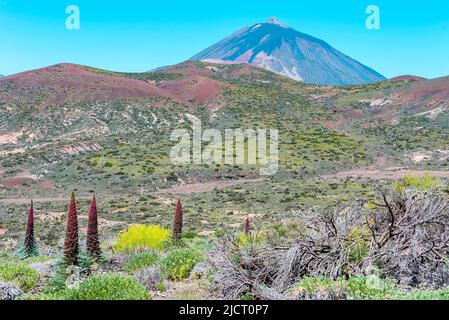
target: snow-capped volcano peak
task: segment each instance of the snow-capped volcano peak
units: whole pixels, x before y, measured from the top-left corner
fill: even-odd
[[[190,60],[223,61],[227,63],[246,63],[266,69],[299,81],[310,83],[326,85],[354,85],[381,81],[385,79],[382,75],[333,48],[324,41],[292,29],[275,18],[270,18],[264,23],[259,23],[250,27],[246,27],[222,40],[191,58]]]
[[[284,28],[289,28],[289,26],[281,22],[281,21],[274,17],[271,18],[270,18],[266,21],[265,22],[265,23],[270,24],[272,24],[280,26]]]

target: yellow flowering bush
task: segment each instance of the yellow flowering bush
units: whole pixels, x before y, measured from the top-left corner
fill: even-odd
[[[113,247],[116,252],[123,253],[137,252],[144,251],[150,249],[160,251],[164,249],[164,245],[166,241],[170,238],[170,232],[169,230],[158,225],[136,225],[130,227],[124,232],[120,233]]]

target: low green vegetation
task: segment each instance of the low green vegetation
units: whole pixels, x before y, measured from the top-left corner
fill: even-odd
[[[105,275],[95,275],[90,277],[81,283],[78,288],[68,289],[62,293],[61,299],[68,300],[150,300],[151,296],[144,286],[140,284],[134,279],[130,277],[119,275],[121,274],[107,274]]]
[[[430,190],[442,189],[445,187],[443,182],[439,179],[434,177],[427,173],[423,177],[407,176],[402,179],[398,181],[393,183],[393,189],[398,192],[402,193],[408,188],[412,188],[423,191]]]
[[[145,268],[150,267],[154,265],[158,262],[160,258],[158,254],[154,252],[144,252],[133,256],[128,259],[124,266],[124,270],[129,273],[133,273],[143,268]]]
[[[356,300],[449,300],[449,287],[438,290],[423,290],[406,288],[402,288],[398,286],[391,280],[382,279],[375,275],[354,277],[348,279],[339,278],[335,280],[328,278],[321,277],[311,278],[303,278],[290,292],[290,294],[299,295],[306,293],[311,297],[320,298],[328,298]]]
[[[65,267],[61,260],[53,266],[54,276],[40,274],[28,265],[35,263],[44,263],[51,260],[59,261],[57,257],[39,256],[22,260],[7,252],[0,253],[0,280],[17,286],[26,293],[25,299],[78,300],[152,300],[153,292],[162,291],[171,293],[173,298],[204,297],[201,290],[205,290],[203,281],[212,277],[217,270],[209,267],[210,252],[222,239],[212,241],[192,230],[196,226],[193,221],[199,218],[190,206],[183,209],[183,224],[183,238],[172,242],[170,229],[157,225],[134,225],[118,231],[110,249],[106,249],[105,258],[97,262],[84,258],[84,250],[80,255],[76,266]],[[361,225],[348,227],[344,248],[348,259],[344,268],[349,276],[334,278],[305,276],[286,292],[286,296],[311,299],[388,300],[449,300],[448,289],[443,287],[437,290],[421,289],[398,285],[397,281],[386,278],[381,274],[361,275],[356,270],[368,255],[371,231]],[[249,216],[233,210],[222,219],[239,221],[239,226],[232,231],[217,232],[210,236],[224,238],[233,235],[237,254],[231,254],[230,261],[243,270],[248,277],[262,265],[269,262],[264,251],[269,243],[289,243],[294,238],[303,237],[308,230],[301,222],[301,217],[289,212],[287,216],[274,216],[263,221],[251,216],[249,227],[245,223]],[[278,184],[278,199],[285,195],[305,200],[305,195],[298,192],[299,188],[313,192],[318,198],[308,204],[318,203],[324,199],[331,204],[330,195],[337,194],[336,203],[343,203],[342,191],[348,192],[347,204],[356,196],[364,196],[367,204],[362,207],[369,212],[378,210],[381,197],[359,182],[349,180],[344,183],[327,184],[316,182],[282,185],[282,181],[272,182]],[[428,175],[421,177],[408,176],[391,184],[392,192],[401,193],[404,198],[409,191],[421,192],[436,191],[444,198],[445,181]],[[242,198],[260,197],[264,185],[260,184],[229,190],[214,190],[215,198],[209,200],[229,204]],[[259,298],[252,290],[244,290],[240,298],[245,300]],[[199,273],[191,278],[191,271],[202,262],[208,269],[199,266]],[[258,261],[261,265],[254,265],[254,269],[246,269],[248,261]],[[142,196],[138,200],[147,203],[155,198]],[[189,289],[177,291],[184,286]],[[229,276],[229,272],[225,272],[223,276]],[[167,217],[174,217],[172,212]],[[203,205],[198,197],[199,205]]]
[[[155,81],[158,85],[162,81],[170,81],[179,80],[185,78],[183,74],[172,72],[157,71],[151,72],[135,73],[117,72],[89,67],[84,67],[89,71],[94,73],[106,75],[110,76],[130,78],[130,79],[146,81]]]
[[[27,292],[35,288],[39,280],[40,276],[36,271],[23,263],[7,262],[5,263],[0,263],[0,280],[15,285],[23,291]]]
[[[398,300],[449,300],[449,287],[444,289],[436,290],[412,290],[411,292],[399,294],[400,295],[393,295],[392,298]]]

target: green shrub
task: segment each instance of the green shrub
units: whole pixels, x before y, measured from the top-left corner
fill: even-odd
[[[348,242],[351,247],[349,250],[348,254],[351,262],[357,264],[361,262],[367,255],[369,250],[368,245],[370,237],[369,231],[362,227],[356,226],[351,230],[348,236]]]
[[[308,277],[303,279],[297,284],[293,290],[296,293],[303,292],[303,291],[309,294],[313,294],[323,289],[327,289],[331,292],[336,293],[342,291],[346,291],[347,287],[347,282],[341,279],[333,280],[329,278],[321,277]]]
[[[58,261],[57,265],[55,267],[55,275],[49,279],[49,280],[43,289],[43,293],[50,296],[54,295],[59,294],[65,290],[66,289],[66,285],[67,275],[65,271],[65,267],[62,260]]]
[[[70,274],[71,273],[67,273],[67,268],[62,257],[59,257],[56,261],[54,269],[54,274],[48,281],[43,289],[43,293],[49,296],[61,294],[66,288],[66,282]],[[79,253],[78,262],[79,274],[81,278],[84,278],[91,274],[97,262],[87,252],[83,251]],[[100,262],[104,262],[101,259]]]
[[[216,229],[214,233],[215,237],[217,238],[221,238],[225,236],[225,231],[222,229]]]
[[[235,242],[239,247],[246,248],[250,248],[256,246],[262,245],[263,243],[263,237],[261,237],[258,233],[248,234],[248,235],[242,232],[238,232],[235,237]]]
[[[334,293],[339,293],[344,292],[348,299],[353,300],[382,300],[391,298],[394,294],[398,294],[396,287],[392,281],[381,279],[377,276],[372,275],[368,276],[360,276],[352,277],[348,280],[341,278],[335,280],[323,277],[316,277],[304,278],[297,284],[293,290],[293,293],[296,294],[304,291],[309,294],[313,294],[324,289]]]
[[[22,263],[8,262],[0,265],[0,280],[15,285],[25,292],[29,291],[34,288],[37,284],[40,278],[38,273],[33,269]]]
[[[247,235],[243,233],[239,233],[236,237],[236,243],[241,247],[246,247],[254,243],[254,241],[253,243],[254,237],[251,235]]]
[[[195,238],[191,239],[186,239],[185,241],[185,245],[190,248],[194,249],[200,252],[206,252],[212,249],[213,249],[214,246],[212,242],[206,239],[202,238]]]
[[[357,277],[351,277],[347,282],[347,290],[348,298],[355,300],[383,300],[388,299],[390,295],[394,294],[396,290],[395,286],[393,282],[389,280],[380,279],[379,277],[375,276],[359,276]]]
[[[144,252],[131,257],[127,261],[124,266],[124,270],[129,273],[133,273],[143,268],[149,267],[154,265],[159,259],[159,257],[157,253],[153,252]]]
[[[66,300],[150,300],[151,296],[143,285],[139,283],[133,278],[112,273],[110,274],[92,276],[83,281],[77,289],[67,289],[64,293],[63,298]]]
[[[166,282],[161,281],[163,282],[161,282],[157,284],[156,283],[156,287],[157,291],[161,292],[165,292],[168,289],[166,284],[164,283]]]
[[[430,175],[426,173],[423,177],[406,176],[401,180],[393,183],[393,189],[398,192],[403,193],[406,189],[411,188],[416,189],[422,191],[426,191],[428,190],[441,188],[444,185],[441,180]]]
[[[183,238],[188,239],[192,239],[197,237],[199,235],[196,232],[192,231],[187,231],[182,234],[182,236]]]
[[[113,246],[113,249],[118,252],[138,252],[146,250],[151,249],[158,251],[163,250],[165,242],[169,239],[170,235],[170,231],[157,225],[136,225],[130,227],[125,231],[119,234],[116,242]]]
[[[188,248],[182,249],[177,249],[173,251],[164,258],[161,263],[162,268],[165,275],[169,278],[173,280],[179,280],[186,279],[189,275],[195,265],[203,260],[202,255],[196,250]]]
[[[400,300],[449,300],[449,287],[444,289],[436,290],[428,290],[430,291],[422,290],[418,290],[408,293],[403,293],[392,297],[395,299]]]

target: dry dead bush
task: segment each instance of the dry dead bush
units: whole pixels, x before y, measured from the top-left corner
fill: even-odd
[[[374,264],[382,268],[386,276],[397,279],[400,283],[416,287],[420,286],[437,288],[449,284],[449,270],[448,266],[449,248],[449,205],[446,197],[432,191],[422,192],[408,190],[403,193],[395,193],[389,196],[383,193],[382,201],[378,206],[381,210],[370,210],[365,225],[371,232],[369,252],[364,262],[365,265]]]
[[[208,259],[214,271],[210,288],[226,299],[235,299],[247,294],[263,299],[274,299],[283,298],[286,291],[302,277],[324,276],[334,278],[369,274],[374,268],[380,270],[385,277],[396,279],[398,284],[416,287],[438,288],[449,283],[448,259],[449,255],[449,208],[447,196],[431,191],[424,191],[407,190],[401,193],[393,192],[380,194],[379,199],[374,208],[366,209],[366,202],[357,202],[343,212],[311,214],[306,222],[307,231],[304,236],[287,244],[259,243],[253,238],[245,245],[231,239],[222,239]]]
[[[279,267],[275,261],[277,253],[269,247],[263,248],[258,246],[254,238],[251,237],[248,244],[244,246],[234,239],[227,237],[219,240],[214,249],[210,254],[208,259],[213,271],[212,281],[210,283],[211,289],[216,292],[222,297],[226,299],[237,299],[248,293],[254,295],[260,286],[264,287],[272,284],[276,269]]]

